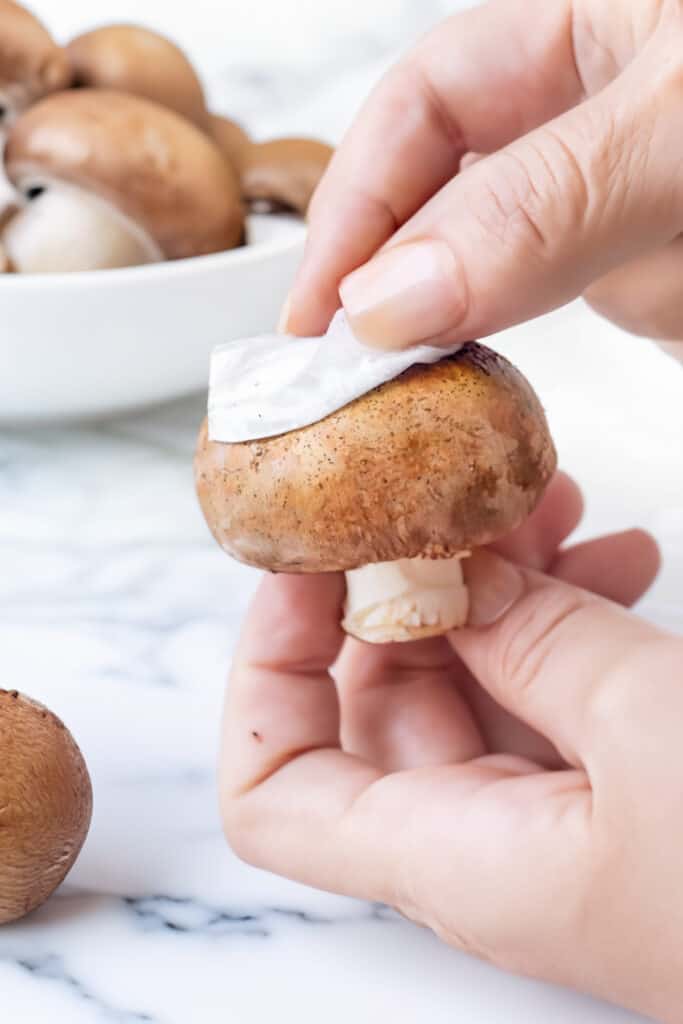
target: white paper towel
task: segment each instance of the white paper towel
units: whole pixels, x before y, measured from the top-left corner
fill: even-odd
[[[231,342],[217,347],[212,354],[208,410],[210,440],[235,443],[272,436],[300,428],[318,421],[381,384],[395,378],[410,366],[419,363],[431,364],[458,350],[459,345],[446,349],[424,345],[401,351],[391,352],[372,349],[361,344],[352,333],[344,312],[340,310],[334,317],[326,334],[321,337],[298,338],[275,334]]]

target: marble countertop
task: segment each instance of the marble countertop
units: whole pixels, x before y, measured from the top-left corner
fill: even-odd
[[[73,731],[89,764],[96,796],[90,837],[67,883],[49,903],[26,920],[0,930],[0,1017],[12,1024],[133,1024],[265,1024],[275,1017],[305,1024],[379,1020],[441,1024],[576,1024],[634,1024],[638,1018],[573,994],[510,977],[444,947],[429,934],[384,909],[320,893],[248,868],[232,857],[220,833],[214,772],[223,689],[241,618],[258,576],[224,557],[209,538],[192,494],[191,455],[206,396],[197,397],[110,422],[0,432],[0,686],[18,688],[51,706]],[[641,612],[671,628],[683,631],[683,476],[680,471],[683,433],[683,369],[645,342],[621,335],[577,305],[494,339],[532,379],[546,405],[563,463],[585,487],[589,505],[581,536],[641,524],[652,529],[663,547],[665,567]],[[120,0],[115,17],[141,19],[176,34],[203,63],[211,98],[227,112],[243,116],[257,134],[308,129],[338,139],[361,98],[397,49],[445,11],[468,4],[443,0],[370,0],[360,8],[338,0],[322,5],[302,0],[295,7],[259,0],[250,19],[236,17],[243,3],[197,0],[188,8],[158,0]],[[59,0],[62,38],[112,14],[111,0]],[[35,0],[34,7],[55,25],[53,0]],[[258,72],[268,53],[268,75]],[[209,30],[222,17],[222,31]]]
[[[232,856],[221,837],[213,770],[224,682],[244,609],[258,575],[226,558],[211,542],[194,500],[190,458],[205,399],[200,396],[128,418],[96,424],[0,433],[0,681],[42,700],[62,716],[81,744],[94,780],[95,810],[90,836],[68,883],[46,906],[24,921],[0,930],[0,987],[3,1021],[80,1023],[151,1021],[157,1024],[266,1024],[275,1014],[304,1023],[377,1020],[525,1024],[532,1020],[590,1024],[635,1022],[635,1017],[540,984],[515,979],[441,946],[435,938],[384,909],[310,890],[243,866]],[[494,339],[531,376],[546,404],[564,466],[576,474],[589,494],[585,534],[641,523],[653,529],[664,549],[665,570],[641,611],[671,628],[683,629],[683,480],[680,473],[680,443],[683,436],[683,369],[648,344],[619,334],[577,305]]]

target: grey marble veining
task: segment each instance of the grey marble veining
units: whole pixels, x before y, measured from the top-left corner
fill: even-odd
[[[66,887],[32,917],[0,931],[0,1019],[11,1024],[129,1024],[265,1024],[274,1018],[330,1024],[391,1019],[399,1024],[527,1024],[536,1020],[558,1024],[625,1024],[636,1017],[550,987],[515,979],[445,948],[434,937],[383,908],[314,891],[242,865],[230,853],[221,834],[215,778],[222,696],[239,625],[258,576],[221,555],[209,537],[193,496],[191,458],[204,395],[112,422],[0,432],[0,685],[15,687],[46,703],[65,719],[83,749],[93,777],[96,807],[90,836]],[[563,465],[577,475],[588,496],[587,518],[578,536],[639,524],[651,528],[664,548],[665,570],[641,611],[670,628],[683,629],[683,481],[678,471],[683,424],[683,371],[645,343],[625,337],[576,306],[493,340],[532,378],[546,404]],[[304,129],[337,139],[378,74],[410,39],[457,4],[439,0],[374,0],[352,11],[347,3],[297,5],[283,36],[284,5],[265,0],[239,22],[236,4],[199,0],[189,7],[121,0],[116,17],[137,17],[175,32],[202,61],[214,103],[245,119],[259,135]],[[110,3],[59,0],[64,36],[112,15]],[[52,0],[38,0],[37,9],[54,21]]]

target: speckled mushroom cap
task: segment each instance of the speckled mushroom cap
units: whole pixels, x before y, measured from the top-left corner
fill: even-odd
[[[214,143],[190,122],[163,107],[137,97],[104,90],[74,90],[48,97],[26,112],[12,128],[7,141],[6,166],[9,177],[17,187],[33,179],[60,180],[84,188],[110,202],[151,236],[169,260],[229,249],[242,241],[244,218],[237,178]]]
[[[333,148],[319,140],[304,138],[283,138],[250,145],[241,155],[240,166],[243,196],[248,203],[264,202],[279,208],[293,209],[305,215],[312,196],[333,154]]]
[[[74,84],[81,87],[109,89],[129,93],[154,101],[175,111],[206,131],[209,126],[209,116],[201,83],[190,61],[178,46],[166,38],[144,27],[125,24],[118,24],[99,28],[76,37],[68,45],[66,50],[73,74]]]
[[[15,110],[22,110],[46,94],[65,88],[70,84],[71,71],[64,51],[58,46],[38,19],[26,9],[12,0],[0,0],[0,94],[6,94]]]
[[[44,902],[63,880],[76,859],[87,834],[92,811],[92,793],[90,780],[81,752],[63,723],[43,706],[13,691],[0,690],[0,924],[19,918]]]
[[[542,408],[527,380],[506,360],[480,344],[468,343],[456,354],[430,366],[418,365],[313,425],[268,439],[230,445],[209,441],[206,422],[200,434],[195,463],[196,486],[204,515],[217,541],[231,556],[262,569],[291,572],[320,572],[352,569],[371,563],[416,557],[441,558],[490,542],[519,525],[535,507],[556,467],[556,455]]]

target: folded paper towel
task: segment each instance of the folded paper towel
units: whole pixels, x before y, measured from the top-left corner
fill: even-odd
[[[398,376],[411,365],[434,363],[459,349],[459,345],[447,349],[424,345],[405,350],[393,352],[372,349],[361,344],[352,332],[344,313],[341,309],[334,317],[326,334],[321,337],[298,338],[274,334],[219,345],[212,354],[208,408],[210,437],[213,441],[234,443],[273,436],[303,427],[320,420],[376,387]]]

